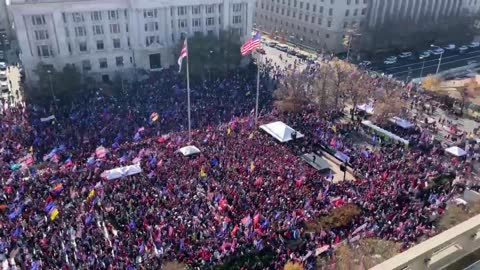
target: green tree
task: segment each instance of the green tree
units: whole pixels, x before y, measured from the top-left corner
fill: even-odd
[[[80,91],[82,87],[81,84],[81,74],[73,64],[67,64],[61,71],[57,71],[53,66],[41,62],[37,66],[34,72],[37,75],[39,80],[37,85],[40,91],[37,91],[35,98],[39,98],[41,100],[51,100],[52,96],[54,96],[60,100],[67,101],[75,97]]]
[[[224,74],[232,69],[237,68],[240,64],[242,57],[240,53],[240,45],[241,47],[240,36],[235,31],[231,30],[220,31],[218,36],[211,34],[205,35],[198,33],[188,39],[189,71],[191,78],[205,78],[210,75],[217,74]],[[176,48],[174,53],[177,58],[183,43],[183,39]]]

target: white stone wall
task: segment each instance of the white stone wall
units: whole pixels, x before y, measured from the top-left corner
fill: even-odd
[[[161,67],[167,67],[175,63],[178,52],[174,52],[174,48],[181,42],[182,32],[192,35],[196,32],[202,32],[206,34],[210,31],[217,34],[221,29],[234,28],[240,29],[244,41],[251,33],[254,8],[254,0],[160,0],[156,1],[142,0],[38,0],[33,2],[26,0],[12,0],[11,8],[21,51],[21,59],[25,67],[27,79],[34,79],[33,69],[41,62],[54,65],[56,69],[61,69],[67,63],[74,64],[81,70],[84,61],[90,61],[91,70],[84,72],[99,77],[108,74],[111,80],[116,72],[127,74],[132,74],[135,67],[139,69],[150,70],[150,55],[159,53],[161,58]],[[53,55],[46,57],[38,55],[37,46],[49,46]],[[37,40],[35,31],[47,30],[49,39]],[[33,25],[32,16],[44,16],[45,24]],[[87,35],[81,36],[76,36],[75,27],[84,27]],[[101,68],[99,62],[100,58],[107,58],[108,68]],[[120,33],[111,33],[112,24],[119,24]],[[93,12],[101,12],[101,20],[95,20],[91,17]],[[95,34],[93,27],[102,25],[103,33]],[[123,57],[123,66],[116,66],[116,57]],[[83,42],[87,43],[87,51],[81,52],[79,46]],[[74,13],[84,17],[79,23],[74,21]],[[113,39],[119,39],[121,48],[114,48]],[[98,50],[96,43],[103,40],[104,50]],[[109,18],[110,12],[118,12],[118,19]],[[193,26],[193,19],[200,22],[200,26]],[[206,25],[207,20],[213,21],[213,25]],[[145,30],[146,24],[152,26]],[[147,45],[147,38],[152,41]],[[233,18],[237,16],[235,24]]]

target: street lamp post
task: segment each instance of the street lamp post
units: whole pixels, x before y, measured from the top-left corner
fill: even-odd
[[[50,89],[53,101],[56,108],[57,108],[56,99],[53,88],[52,75],[52,74],[51,70],[47,70],[48,75],[49,77]]]
[[[441,62],[444,51],[444,49],[440,55],[436,71],[435,75],[436,73],[437,75],[440,69]],[[429,45],[432,47],[436,47],[441,48],[433,44]]]
[[[424,57],[423,61],[420,74],[420,78],[422,78],[423,74],[424,67],[425,63],[425,59]]]

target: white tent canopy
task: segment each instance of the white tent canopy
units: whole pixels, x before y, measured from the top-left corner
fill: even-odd
[[[369,114],[373,114],[374,113],[374,109],[373,105],[369,104],[361,104],[363,105],[358,105],[356,106],[358,110],[364,111]]]
[[[466,155],[466,151],[465,151],[462,149],[456,146],[452,146],[454,147],[447,148],[445,151],[455,156],[460,157]]]
[[[411,128],[415,125],[407,120],[398,117],[394,117],[389,119],[390,121],[391,122],[405,129]]]
[[[186,146],[179,149],[178,152],[182,153],[184,156],[188,156],[200,153],[201,152],[200,149],[195,146]]]
[[[290,127],[284,123],[280,121],[276,121],[265,125],[261,125],[260,128],[267,132],[269,134],[276,139],[281,142],[287,142],[291,140],[292,140],[292,133],[296,132],[296,138],[300,138],[304,137],[304,135]]]
[[[142,170],[139,163],[130,166],[118,167],[111,170],[107,170],[102,173],[101,176],[107,178],[105,179],[111,180],[119,178],[137,174],[141,172],[142,172]]]

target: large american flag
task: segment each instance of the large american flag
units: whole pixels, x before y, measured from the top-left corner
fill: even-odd
[[[181,52],[177,62],[179,66],[179,71],[180,73],[181,69],[183,58],[188,57],[187,44],[187,38],[185,38]]]
[[[259,32],[257,32],[253,37],[244,44],[241,47],[241,52],[242,56],[244,56],[248,54],[254,50],[255,49],[260,47],[260,45],[261,37]]]

